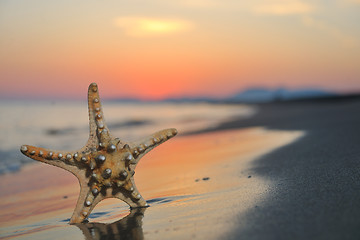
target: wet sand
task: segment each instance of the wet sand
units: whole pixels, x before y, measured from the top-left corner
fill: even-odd
[[[360,97],[350,98],[337,98],[314,101],[305,101],[259,105],[258,114],[249,119],[227,122],[215,130],[226,130],[257,126],[263,126],[269,129],[291,131],[303,131],[307,134],[294,143],[280,148],[255,160],[251,168],[259,177],[273,183],[268,189],[267,197],[257,208],[253,208],[244,215],[240,214],[234,221],[241,225],[246,218],[246,226],[239,230],[232,230],[224,239],[334,239],[360,239],[360,119]]]
[[[108,199],[100,203],[93,211],[87,224],[68,225],[68,221],[76,204],[79,188],[76,178],[64,170],[43,164],[34,164],[15,174],[0,176],[0,236],[6,239],[198,239],[219,239],[228,238],[246,227],[248,222],[245,216],[251,210],[262,204],[267,198],[273,182],[268,181],[252,169],[252,163],[266,154],[292,143],[306,136],[303,131],[268,130],[259,127],[236,130],[228,130],[185,136],[179,136],[157,148],[143,158],[136,169],[135,180],[140,192],[150,205],[150,208],[129,211],[127,205],[116,199]]]

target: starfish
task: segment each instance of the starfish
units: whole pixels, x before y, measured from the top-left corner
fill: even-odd
[[[90,131],[89,138],[86,145],[82,148],[76,151],[60,151],[52,150],[26,145],[21,146],[20,151],[26,156],[38,161],[65,169],[75,175],[78,179],[80,186],[80,194],[74,211],[70,220],[70,224],[83,222],[98,203],[104,199],[109,198],[117,198],[128,204],[131,208],[148,207],[148,205],[137,189],[134,180],[135,168],[141,158],[148,152],[157,146],[171,138],[177,134],[177,130],[173,128],[159,131],[137,142],[125,142],[113,137],[105,123],[97,84],[93,83],[89,85],[88,94],[89,125]]]

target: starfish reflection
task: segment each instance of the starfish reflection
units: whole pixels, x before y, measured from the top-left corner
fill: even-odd
[[[86,240],[114,239],[134,239],[139,240],[144,239],[142,225],[142,221],[146,208],[135,208],[130,211],[130,214],[116,222],[108,224],[104,223],[90,223],[74,224],[81,229],[84,235]]]

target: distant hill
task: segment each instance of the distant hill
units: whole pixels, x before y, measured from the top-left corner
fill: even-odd
[[[190,98],[192,97],[180,98],[170,98],[163,100],[166,102],[182,103],[187,102],[229,102],[252,103],[262,103],[278,101],[287,101],[292,100],[307,99],[329,97],[334,97],[339,95],[335,93],[319,89],[311,89],[313,88],[304,89],[290,90],[283,88],[272,89],[262,88],[250,88],[245,90],[231,96],[220,99],[217,99],[209,97],[198,97]]]
[[[338,95],[335,93],[319,89],[311,89],[313,88],[304,89],[290,90],[283,88],[274,89],[258,88],[251,88],[246,90],[245,90],[227,98],[227,100],[239,102],[250,103],[272,102],[275,101],[283,101],[303,99],[314,98],[331,97]]]

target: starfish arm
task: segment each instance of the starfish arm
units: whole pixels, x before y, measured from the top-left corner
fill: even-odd
[[[98,143],[100,145],[109,140],[110,140],[110,136],[109,131],[106,125],[103,113],[98,87],[96,83],[89,84],[88,93],[88,100],[89,122],[89,131],[90,129],[88,144],[86,145],[93,147],[97,147]]]
[[[36,147],[27,145],[23,145],[22,147],[21,145],[20,151],[26,156],[33,159],[44,163],[62,168],[72,173],[76,176],[79,171],[78,164],[79,166],[79,160],[81,161],[82,156],[77,153],[78,152],[62,151],[57,151]],[[82,155],[85,156],[87,155]]]
[[[107,197],[102,193],[101,194],[101,189],[100,189],[94,185],[89,185],[86,179],[85,174],[83,177],[79,178],[80,188],[80,192],[76,206],[72,216],[70,220],[70,224],[79,223],[83,222],[90,214],[94,207],[101,201]]]
[[[173,137],[178,133],[176,129],[175,128],[171,128],[169,129],[165,129],[157,132],[137,142],[131,143],[130,142],[130,147],[132,155],[133,155],[134,159],[132,159],[130,163],[136,165],[143,156],[150,151],[159,145],[163,143]]]
[[[144,198],[141,196],[135,184],[133,177],[132,176],[129,180],[123,187],[120,191],[114,191],[113,196],[114,197],[119,199],[125,202],[132,208],[147,207],[149,206],[146,202]]]

